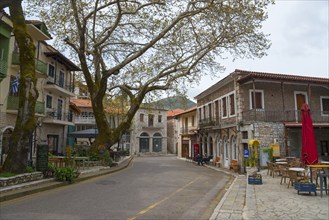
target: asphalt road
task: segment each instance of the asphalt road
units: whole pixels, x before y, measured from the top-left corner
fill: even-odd
[[[15,219],[209,219],[214,209],[218,203],[222,194],[222,190],[228,182],[230,177],[223,173],[214,170],[177,159],[174,157],[140,157],[134,159],[130,167],[117,173],[95,178],[82,182],[56,189],[1,203],[0,206],[0,220]]]

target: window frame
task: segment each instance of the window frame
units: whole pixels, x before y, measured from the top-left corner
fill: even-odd
[[[53,97],[51,95],[47,94],[46,97],[46,108],[48,109],[52,109],[53,103]],[[48,107],[48,98],[50,98],[50,107]]]
[[[326,99],[329,101],[329,96],[320,96],[320,100],[321,112],[321,116],[329,116],[329,108],[328,110],[324,110],[323,100]],[[326,112],[328,113],[325,113]]]
[[[47,75],[52,78],[55,78],[56,73],[55,68],[55,66],[49,63],[48,64],[48,68]],[[53,71],[51,76],[50,72],[51,73],[50,69],[54,70]],[[53,68],[50,68],[51,67]]]
[[[250,89],[249,92],[249,109],[252,110],[254,109],[263,110],[265,109],[264,98],[264,90],[256,90]],[[256,94],[259,93],[261,94],[261,108],[257,108],[256,106],[256,102],[255,104],[255,108],[253,108],[252,101],[254,97],[253,94],[254,91]]]

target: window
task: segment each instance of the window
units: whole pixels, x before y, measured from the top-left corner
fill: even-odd
[[[255,90],[255,94],[254,96],[254,91],[252,90],[250,90],[250,109],[264,109],[264,100],[263,91],[259,90]]]
[[[63,100],[59,99],[58,98],[57,113],[57,118],[58,120],[62,120],[63,112]]]
[[[162,121],[162,115],[158,115],[158,123],[161,123]]]
[[[196,126],[195,125],[195,116],[192,116],[192,127]]]
[[[48,95],[46,97],[46,108],[52,108],[52,96]]]
[[[48,76],[54,78],[55,74],[55,67],[53,65],[49,64],[48,67]]]
[[[222,115],[223,119],[225,117],[227,117],[227,97],[223,97],[222,100]]]
[[[149,127],[153,127],[154,125],[154,115],[150,115],[152,114],[148,115],[148,125]]]
[[[208,104],[208,108],[209,112],[208,111],[209,117],[210,120],[212,117],[212,108],[211,104]]]
[[[231,116],[235,115],[235,97],[234,93],[230,95],[229,96],[230,113],[230,117]]]
[[[140,122],[144,122],[144,114],[141,113],[140,116]]]
[[[64,72],[60,71],[59,78],[59,86],[62,88],[64,88]]]
[[[329,115],[329,98],[328,96],[324,97],[326,96],[322,96],[320,97],[321,103],[321,114],[324,115]]]

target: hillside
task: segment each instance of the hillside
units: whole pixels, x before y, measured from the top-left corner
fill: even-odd
[[[181,96],[173,96],[175,97],[171,97],[165,98],[155,102],[144,104],[144,106],[148,106],[148,107],[165,109],[170,110],[177,109],[177,108],[185,110],[190,108],[196,105],[196,103],[192,101],[185,97]]]

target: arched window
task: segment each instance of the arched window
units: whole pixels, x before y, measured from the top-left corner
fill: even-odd
[[[145,132],[143,132],[140,136],[140,152],[144,153],[145,152],[149,152],[149,135]]]
[[[228,158],[229,156],[228,148],[227,139],[228,138],[224,137],[223,142],[224,154],[225,158]]]
[[[153,136],[153,146],[152,148],[153,152],[161,152],[162,150],[162,137],[160,133],[155,133]]]
[[[232,136],[231,140],[232,154],[232,159],[237,159],[238,157],[238,151],[236,141],[236,137],[234,136]]]
[[[210,151],[208,156],[213,155],[214,155],[213,146],[213,140],[211,136],[209,141],[210,145],[210,150],[209,148]]]

